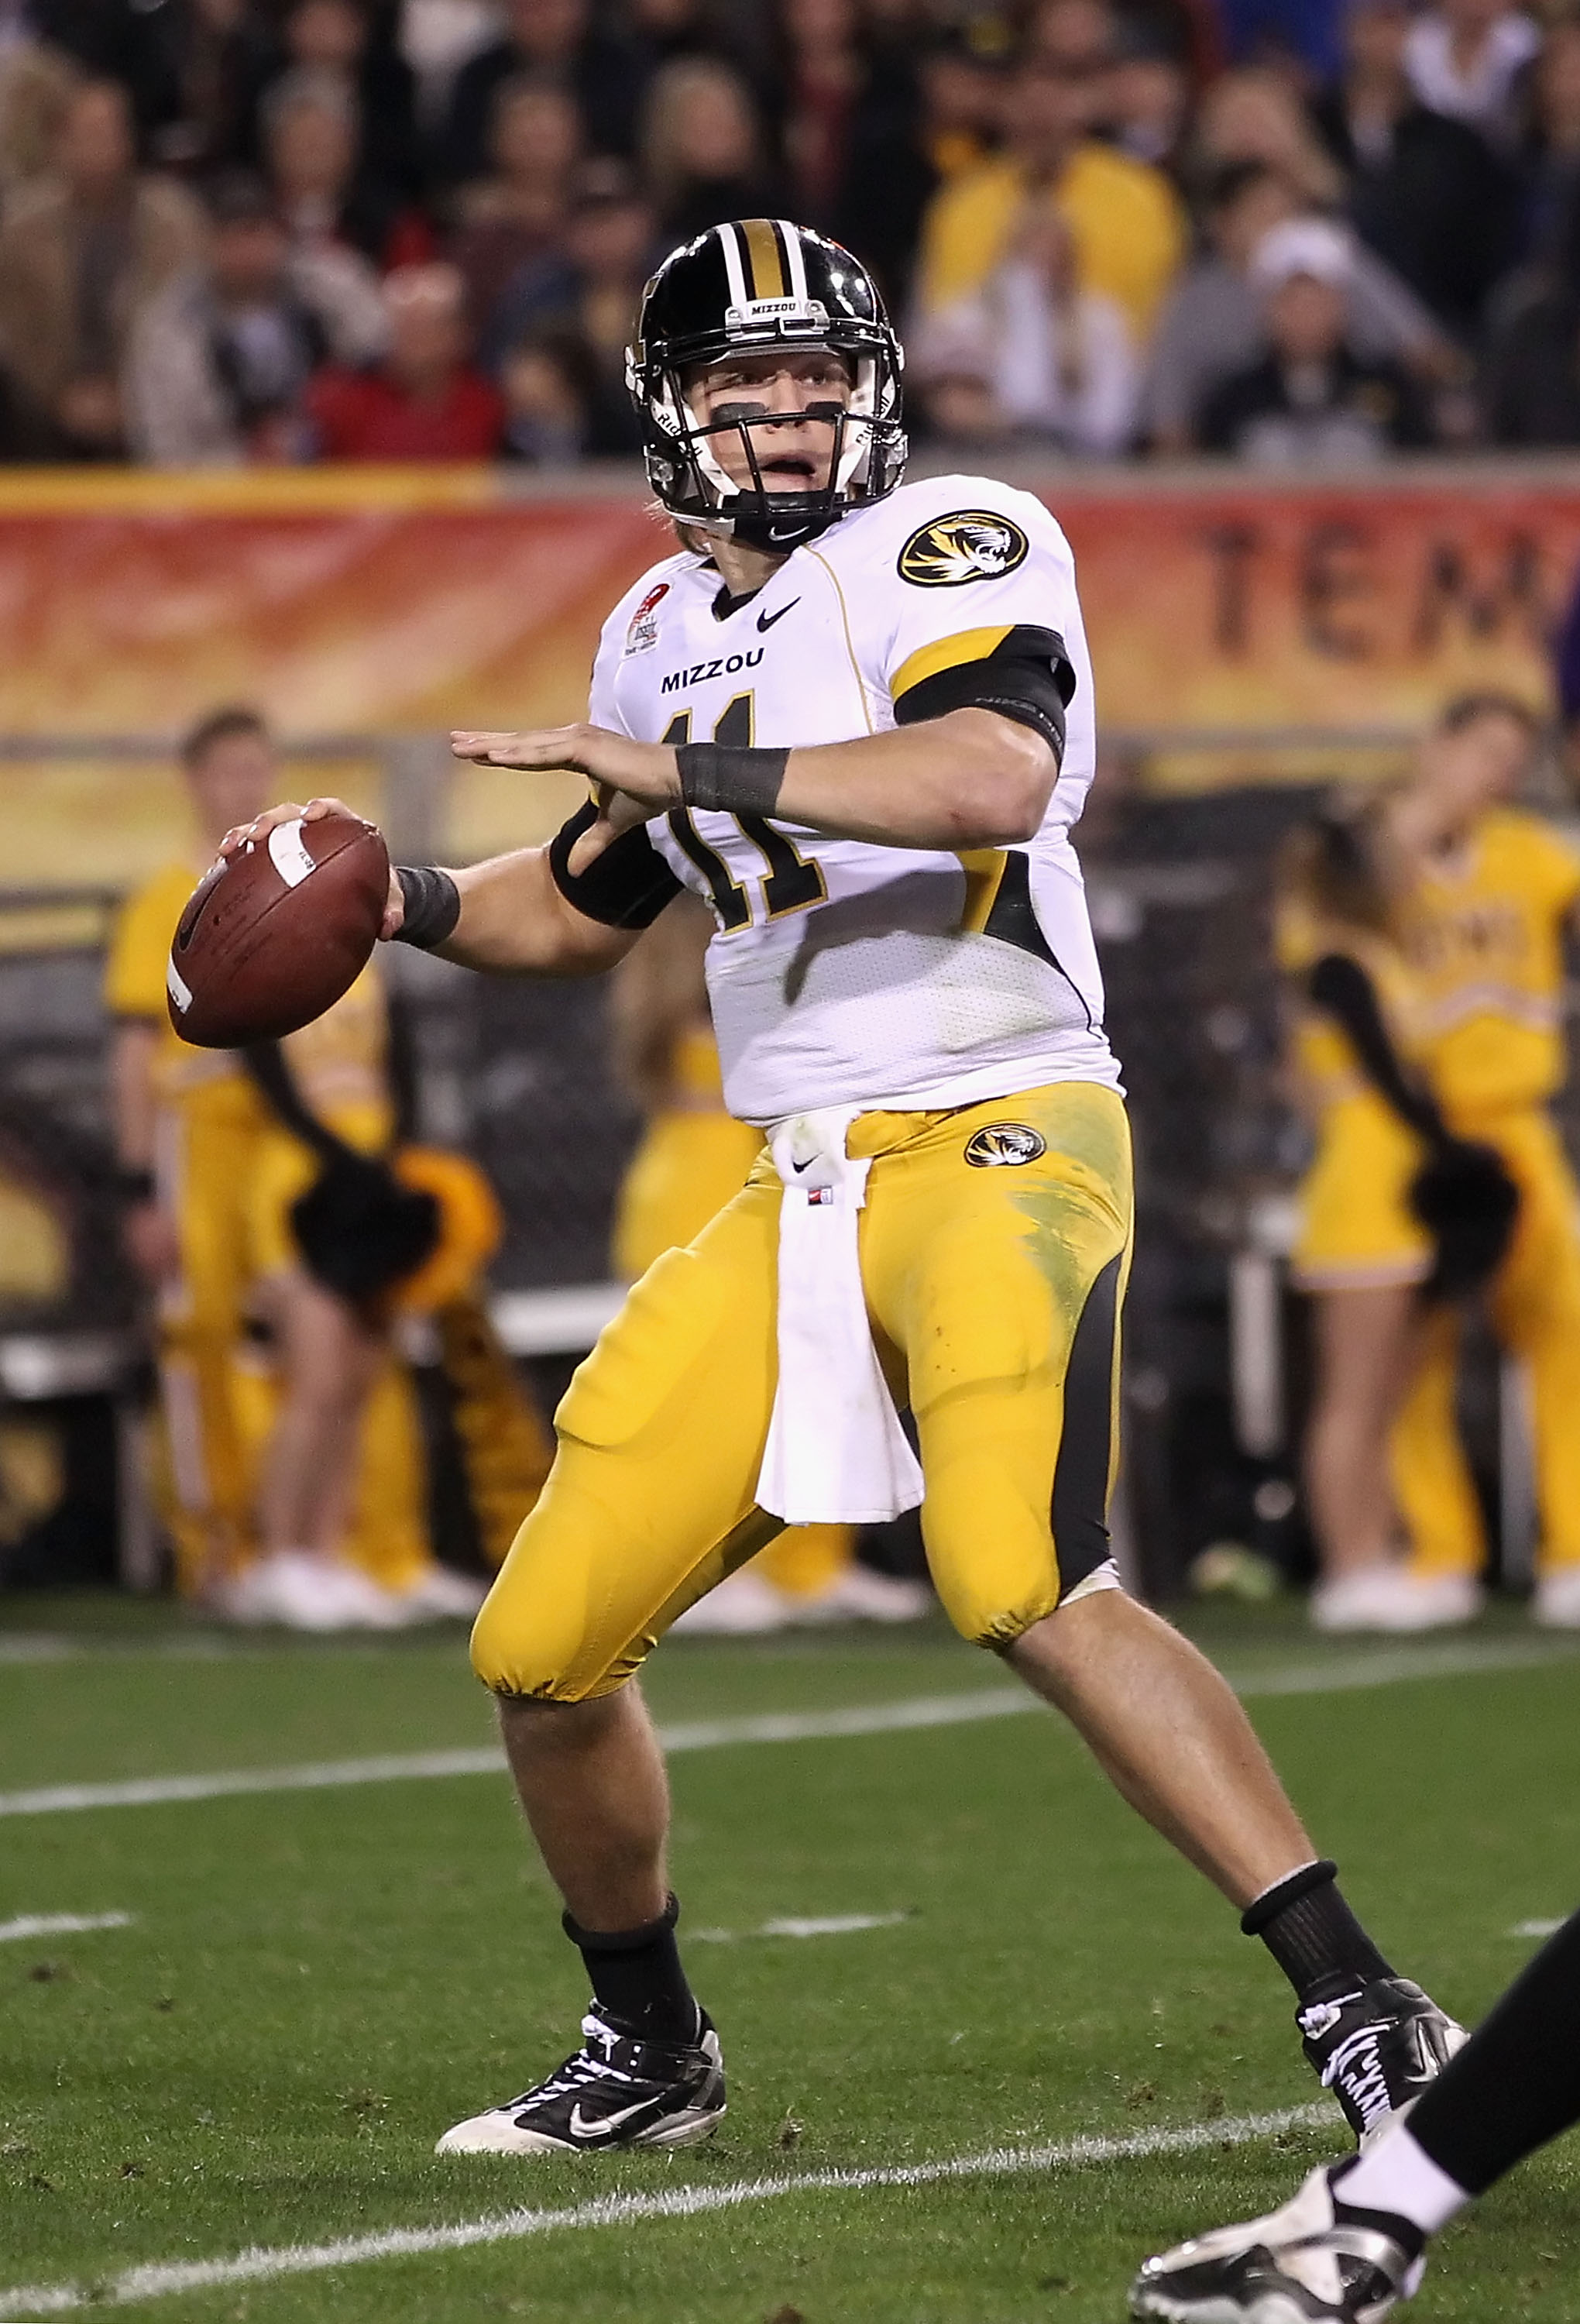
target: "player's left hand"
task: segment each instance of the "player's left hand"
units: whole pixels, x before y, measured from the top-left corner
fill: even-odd
[[[624,735],[585,723],[523,733],[455,730],[450,737],[453,755],[482,764],[528,770],[569,770],[587,775],[596,786],[619,789],[645,806],[648,815],[680,803],[680,786],[675,750],[667,745],[636,742]]]

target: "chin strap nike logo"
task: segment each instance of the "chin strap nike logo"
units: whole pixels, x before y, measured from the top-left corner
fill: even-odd
[[[759,612],[756,624],[759,632],[766,632],[800,603],[798,598],[770,613],[766,611]]]
[[[644,2111],[650,2104],[651,2100],[643,2100],[615,2113],[590,2120],[583,2115],[579,2103],[573,2107],[568,2126],[571,2135],[575,2138],[593,2140],[609,2137],[631,2117]]]

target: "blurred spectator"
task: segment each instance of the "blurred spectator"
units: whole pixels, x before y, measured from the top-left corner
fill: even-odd
[[[920,263],[918,305],[926,316],[978,290],[1007,254],[1027,209],[1052,208],[1070,229],[1079,290],[1112,299],[1123,309],[1139,342],[1144,341],[1186,249],[1183,208],[1166,177],[1089,136],[1093,91],[1088,80],[1070,69],[1054,67],[1033,52],[1017,68],[1006,92],[1006,149],[942,187],[926,212]]]
[[[1314,106],[1314,117],[1329,151],[1350,180],[1348,211],[1358,235],[1419,293],[1447,327],[1468,341],[1475,334],[1488,291],[1516,255],[1517,220],[1514,180],[1475,131],[1420,104],[1404,66],[1411,21],[1408,0],[1350,0],[1346,26],[1346,65],[1342,78]]]
[[[421,263],[433,254],[433,235],[424,216],[390,189],[366,175],[361,168],[361,107],[354,90],[342,75],[321,67],[298,67],[278,79],[262,100],[260,117],[265,171],[276,207],[294,240],[302,244],[334,243],[360,251],[381,270]]]
[[[643,110],[641,142],[642,161],[659,217],[662,238],[669,244],[686,241],[712,225],[738,217],[776,215],[785,208],[785,189],[767,168],[756,106],[746,80],[734,68],[720,60],[698,57],[666,64],[654,78]]]
[[[856,0],[782,0],[777,15],[784,46],[779,78],[785,103],[779,128],[791,209],[797,219],[826,230],[833,225],[844,180],[850,132],[866,72],[859,47]]]
[[[978,292],[934,316],[912,344],[912,364],[934,434],[981,445],[1015,438],[1082,455],[1110,456],[1125,448],[1134,425],[1139,372],[1125,315],[1113,300],[1077,289],[1070,230],[1055,211],[1031,209],[1010,253]]]
[[[503,29],[501,12],[495,0],[398,0],[397,51],[415,76],[418,124],[426,143],[432,148],[442,135],[456,78],[464,64],[499,40]]]
[[[1235,66],[1272,68],[1292,87],[1317,85],[1331,78],[1338,67],[1338,15],[1333,0],[1220,0],[1228,56]]]
[[[436,160],[437,175],[447,184],[461,184],[480,175],[487,161],[489,129],[495,94],[501,83],[521,74],[555,78],[575,97],[592,151],[629,154],[633,151],[643,77],[639,60],[629,44],[592,27],[590,0],[508,0],[508,35],[474,55],[457,74]]]
[[[127,336],[139,311],[174,275],[198,259],[205,243],[204,219],[193,198],[177,184],[136,171],[128,98],[114,83],[88,82],[76,91],[65,110],[52,170],[17,195],[0,226],[0,355],[23,406],[59,429],[67,448],[84,457],[114,456],[123,439],[119,377]]]
[[[1271,229],[1298,216],[1300,208],[1289,183],[1279,172],[1256,161],[1226,164],[1210,187],[1205,207],[1208,247],[1184,272],[1164,309],[1153,346],[1143,412],[1144,433],[1156,450],[1179,453],[1193,447],[1199,418],[1209,397],[1232,374],[1254,365],[1264,348],[1263,299],[1250,277],[1254,255]],[[1373,254],[1357,247],[1351,252],[1346,291],[1347,342],[1362,361],[1396,361],[1428,380],[1453,375],[1456,352],[1415,296]]]
[[[395,271],[383,285],[390,335],[388,355],[377,369],[358,371],[330,364],[310,383],[304,401],[319,456],[327,459],[383,461],[485,459],[497,453],[504,428],[504,405],[496,389],[469,364],[464,285],[459,272],[447,264],[431,263]]]
[[[640,429],[624,384],[625,351],[633,331],[641,290],[654,261],[654,217],[628,165],[609,158],[586,163],[581,174],[562,253],[522,267],[501,300],[479,353],[491,369],[524,342],[569,331],[585,352],[591,375],[586,390],[589,451],[594,456],[634,456],[640,448]]]
[[[470,312],[479,330],[486,330],[504,290],[523,266],[547,255],[559,259],[571,184],[581,149],[582,124],[574,98],[554,79],[537,75],[499,84],[489,134],[492,173],[462,189],[456,203],[461,225],[450,242],[448,254],[466,281]]]
[[[20,187],[42,176],[51,167],[69,99],[83,78],[67,56],[32,39],[20,39],[0,51],[0,203],[8,203]]]
[[[738,20],[748,14],[724,0],[722,5],[712,5],[712,0],[623,0],[620,15],[622,28],[638,53],[644,76],[650,76],[659,66],[678,57],[700,54],[724,54],[746,67],[752,30]]]
[[[1524,228],[1527,250],[1538,263],[1549,265],[1560,257],[1571,212],[1580,198],[1580,20],[1570,18],[1551,23],[1529,84],[1530,116],[1520,160],[1525,201]]]
[[[1543,285],[1539,280],[1494,331],[1487,356],[1484,394],[1486,431],[1494,443],[1512,447],[1564,447],[1580,444],[1580,211],[1572,211],[1560,249],[1560,263]]]
[[[1326,221],[1302,217],[1275,227],[1264,237],[1253,260],[1253,279],[1264,298],[1267,351],[1261,361],[1226,380],[1208,401],[1200,429],[1203,446],[1266,467],[1338,467],[1377,461],[1391,450],[1425,447],[1431,438],[1419,393],[1400,365],[1360,359],[1346,337],[1346,300],[1354,263],[1347,235]]]
[[[1116,53],[1116,23],[1108,0],[1043,0],[1031,17],[1026,52],[1045,68],[1063,74],[1084,91],[1086,101],[1086,125],[1093,128],[1107,125],[1107,77]]]
[[[329,244],[293,247],[260,180],[237,174],[216,184],[209,198],[213,240],[208,263],[176,278],[142,309],[133,328],[124,383],[128,437],[135,457],[163,466],[289,461],[307,455],[299,406],[309,378],[328,360],[353,365],[372,361],[382,349],[388,329],[377,277],[361,257]]]
[[[997,136],[1003,78],[1001,62],[989,44],[976,45],[969,27],[929,41],[867,39],[868,78],[852,127],[836,229],[839,238],[855,247],[877,276],[892,313],[903,312],[909,302],[912,272],[923,215],[936,191],[983,161]]]
[[[1179,163],[1191,110],[1192,81],[1183,56],[1160,32],[1143,23],[1120,26],[1116,57],[1109,73],[1108,111],[1111,134],[1120,150],[1134,159],[1174,172]]]
[[[1226,163],[1254,161],[1280,172],[1304,206],[1323,209],[1341,202],[1345,189],[1344,175],[1327,151],[1286,78],[1267,69],[1249,69],[1226,74],[1204,94],[1191,143],[1192,173],[1204,181]]]
[[[124,18],[133,47],[115,74],[130,88],[148,154],[160,164],[194,173],[236,162],[248,150],[253,95],[270,51],[266,33],[247,0],[161,0],[157,7],[127,8]]]
[[[573,334],[556,333],[521,343],[507,357],[500,372],[506,412],[501,452],[505,459],[545,468],[562,468],[597,454],[592,440],[591,410],[594,386],[586,349]]]
[[[370,12],[369,0],[295,0],[283,22],[284,53],[271,83],[282,72],[304,69],[337,78],[354,100],[361,125],[358,173],[392,193],[410,198],[420,190],[422,174],[418,154],[415,74]]]
[[[1465,123],[1495,143],[1512,144],[1517,126],[1516,92],[1519,78],[1540,51],[1541,36],[1532,19],[1504,0],[1438,0],[1438,5],[1415,17],[1405,44],[1405,68],[1420,103],[1433,111]]]

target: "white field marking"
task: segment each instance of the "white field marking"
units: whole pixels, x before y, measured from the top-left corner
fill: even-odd
[[[497,1748],[485,1747],[283,1766],[43,1787],[0,1794],[0,1818],[496,1773],[504,1766]],[[997,1688],[809,1713],[790,1712],[676,1724],[659,1729],[660,1741],[669,1754],[744,1745],[841,1738],[972,1723],[1044,1711],[1045,1706],[1026,1689]],[[1577,1640],[1464,1641],[1412,1650],[1392,1646],[1347,1657],[1226,1676],[1242,1698],[1318,1694],[1372,1689],[1412,1680],[1519,1669],[1574,1659],[1580,1652]]]
[[[1511,1938],[1544,1940],[1556,1934],[1566,1925],[1566,1918],[1532,1918],[1513,1925],[1506,1933]]]
[[[905,1911],[873,1914],[863,1914],[823,1916],[772,1918],[749,1932],[738,1932],[727,1929],[709,1929],[691,1932],[689,1942],[730,1943],[761,1938],[806,1939],[858,1932],[900,1925],[912,1916]]]
[[[389,2230],[321,2245],[249,2249],[230,2259],[142,2265],[89,2283],[24,2287],[0,2292],[0,2308],[21,2319],[139,2301],[198,2290],[323,2271],[378,2259],[412,2257],[521,2239],[557,2230],[616,2227],[652,2219],[692,2218],[795,2195],[923,2186],[951,2181],[1122,2163],[1250,2144],[1295,2128],[1339,2128],[1340,2116],[1331,2101],[1277,2111],[1117,2136],[1084,2135],[1033,2147],[999,2148],[916,2164],[742,2180],[721,2185],[693,2184],[654,2194],[611,2195],[557,2209],[518,2209],[455,2225]]]
[[[69,1934],[123,1928],[133,1925],[134,1915],[125,1912],[113,1912],[93,1915],[56,1914],[49,1915],[23,1915],[0,1923],[0,1942],[23,1941],[60,1934]]]

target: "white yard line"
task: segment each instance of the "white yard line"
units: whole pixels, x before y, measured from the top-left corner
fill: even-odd
[[[43,1937],[124,1928],[133,1924],[134,1916],[124,1911],[92,1915],[56,1914],[21,1916],[0,1923],[0,1942],[26,1941]]]
[[[1509,1936],[1520,1939],[1545,1940],[1553,1936],[1566,1925],[1566,1919],[1561,1918],[1532,1918],[1513,1925],[1507,1932]]]
[[[859,1932],[900,1925],[913,1916],[906,1911],[898,1911],[877,1914],[861,1914],[806,1917],[789,1916],[770,1919],[755,1929],[743,1932],[722,1929],[693,1930],[688,1934],[687,1942],[732,1943],[757,1939],[787,1938],[799,1940]]]
[[[503,1764],[499,1749],[491,1746],[291,1766],[49,1786],[0,1794],[0,1818],[499,1773]],[[672,1754],[738,1746],[843,1738],[969,1724],[1041,1711],[1045,1707],[1026,1690],[997,1687],[850,1708],[684,1722],[660,1729],[661,1743]],[[1245,1698],[1314,1695],[1373,1689],[1410,1681],[1538,1667],[1580,1656],[1580,1640],[1456,1641],[1416,1648],[1390,1646],[1335,1659],[1226,1675]]]
[[[610,2195],[557,2209],[519,2209],[451,2226],[396,2229],[317,2245],[250,2249],[232,2258],[142,2265],[88,2283],[24,2287],[0,2292],[0,2310],[7,2318],[33,2318],[108,2305],[129,2304],[184,2292],[324,2271],[378,2259],[406,2258],[518,2240],[556,2231],[618,2227],[649,2220],[691,2218],[797,2195],[925,2186],[942,2182],[1116,2163],[1249,2144],[1291,2129],[1326,2127],[1339,2131],[1339,2116],[1330,2102],[1116,2136],[1082,2136],[1034,2147],[1000,2148],[916,2164],[757,2178],[715,2186],[697,2184],[650,2194]]]

